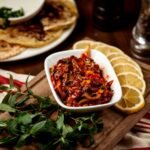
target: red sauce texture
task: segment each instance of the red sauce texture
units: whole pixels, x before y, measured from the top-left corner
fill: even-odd
[[[59,96],[64,104],[68,106],[78,107],[81,106],[88,106],[101,104],[108,103],[111,99],[113,95],[113,91],[111,88],[113,81],[109,81],[109,83],[103,76],[103,72],[100,68],[98,64],[95,63],[93,59],[89,57],[87,53],[83,53],[79,58],[73,56],[59,60],[56,65],[52,68],[50,68],[51,78],[52,83],[56,92]]]

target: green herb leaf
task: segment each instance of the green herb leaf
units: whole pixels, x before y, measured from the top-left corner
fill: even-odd
[[[16,147],[20,147],[24,145],[24,143],[25,145],[27,141],[30,135],[31,134],[24,134],[23,136],[22,134],[18,140]]]
[[[64,124],[62,133],[63,137],[66,137],[67,134],[73,132],[73,128],[72,127],[68,125],[65,125]]]
[[[15,113],[16,111],[17,110],[13,108],[6,104],[1,103],[0,106],[0,111],[12,112]]]
[[[32,93],[31,95],[36,99],[37,99],[37,100],[40,105],[39,106],[43,103],[46,102],[46,98],[45,97],[36,95]]]
[[[48,98],[47,100],[43,99],[45,100],[41,101],[40,105],[40,109],[43,109],[51,107],[52,104]]]
[[[42,121],[35,124],[34,125],[31,129],[30,133],[33,135],[35,135],[42,131],[45,126],[46,122],[46,120],[44,121]]]
[[[45,128],[48,133],[51,133],[49,134],[53,137],[56,137],[60,135],[60,131],[57,129],[56,122],[55,122],[51,120],[47,120],[46,125],[45,123]]]
[[[14,107],[17,99],[18,97],[19,99],[20,93],[15,93],[14,95],[9,97],[8,104],[12,107]]]
[[[32,90],[28,87],[28,84],[29,76],[28,76],[25,83],[27,90],[28,94],[31,95],[33,94]]]
[[[1,121],[0,119],[0,127],[6,127],[7,125],[5,121]]]
[[[24,97],[23,98],[16,102],[15,101],[15,106],[20,106],[24,104],[30,97],[28,96]]]
[[[18,124],[17,119],[10,119],[7,123],[8,128],[8,132],[11,134],[17,136],[15,135],[19,135],[20,131],[20,129],[18,129]]]
[[[24,15],[24,11],[22,7],[20,10],[18,10],[11,12],[11,17],[19,17]]]
[[[11,95],[9,92],[4,98],[2,102],[2,103],[7,104],[8,104],[8,101]]]
[[[40,144],[40,150],[51,150],[49,149],[54,150],[55,150],[57,146],[52,139],[51,141],[50,141],[46,144]]]
[[[9,78],[10,82],[10,89],[14,89],[14,82],[13,77],[10,73],[10,80]]]
[[[0,128],[2,128],[7,127],[7,123],[5,121],[1,121],[0,119]]]
[[[57,126],[57,127],[59,130],[63,128],[64,124],[64,114],[61,114],[56,122]]]
[[[17,118],[18,123],[22,123],[20,124],[26,125],[32,123],[32,115],[30,115],[30,114],[26,112],[22,112],[22,114],[21,112]]]
[[[8,137],[6,138],[1,138],[0,141],[0,145],[5,145],[6,144],[15,142],[17,139],[17,137]]]
[[[0,85],[0,90],[5,91],[9,90],[9,87],[2,85]]]

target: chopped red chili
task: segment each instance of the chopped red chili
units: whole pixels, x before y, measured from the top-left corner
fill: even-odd
[[[98,64],[95,63],[93,59],[90,58],[87,54],[88,53],[84,53],[78,58],[74,56],[73,56],[59,60],[56,65],[52,68],[50,68],[52,84],[53,84],[54,88],[61,99],[65,105],[70,106],[76,107],[81,106],[88,106],[107,103],[110,101],[113,95],[113,91],[111,88],[113,81],[111,81],[107,82],[105,78],[103,77],[103,73]]]

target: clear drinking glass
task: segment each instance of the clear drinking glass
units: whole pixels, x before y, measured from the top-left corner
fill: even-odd
[[[139,17],[137,22],[135,26],[132,31],[131,48],[132,46],[132,54],[137,58],[150,61],[150,0],[141,0],[141,9]]]

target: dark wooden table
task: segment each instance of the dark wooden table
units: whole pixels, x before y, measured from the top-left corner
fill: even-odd
[[[95,40],[104,42],[118,47],[124,51],[126,53],[130,55],[130,47],[131,31],[136,22],[138,14],[138,5],[137,0],[129,1],[131,0],[125,0],[125,4],[124,5],[126,14],[125,17],[124,22],[121,26],[121,27],[116,30],[112,32],[104,32],[96,28],[94,24],[93,25],[92,14],[92,8],[93,0],[76,0],[77,5],[79,10],[80,16],[79,21],[78,19],[77,25],[71,36],[69,36],[67,40],[60,45],[53,49],[39,56],[34,57],[20,61],[5,63],[0,63],[0,68],[5,69],[19,73],[22,73],[35,75],[39,73],[44,68],[43,63],[44,65],[44,60],[48,55],[52,53],[70,48],[73,44],[75,42],[85,37],[89,37],[94,39]]]

